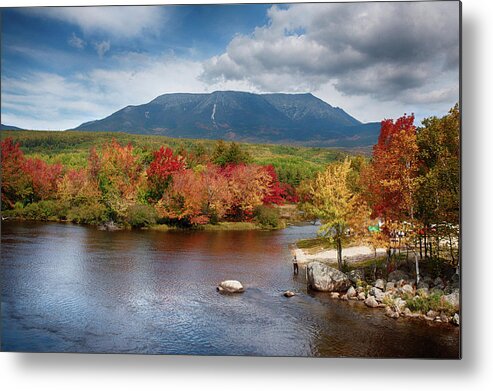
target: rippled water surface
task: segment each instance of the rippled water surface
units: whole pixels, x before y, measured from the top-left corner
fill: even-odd
[[[452,326],[428,326],[418,321],[387,319],[380,310],[369,310],[360,303],[329,300],[326,294],[307,293],[303,275],[293,278],[288,245],[297,239],[314,235],[315,226],[293,227],[277,232],[173,232],[131,231],[107,232],[76,225],[8,222],[1,226],[2,296],[1,310],[2,320],[1,350],[10,351],[62,352],[105,352],[169,354],[307,356],[408,357],[437,357],[456,358],[459,354],[459,328]],[[240,295],[219,295],[215,289],[217,283],[225,279],[238,279],[247,287],[246,292]],[[300,294],[289,299],[281,295],[288,288]]]

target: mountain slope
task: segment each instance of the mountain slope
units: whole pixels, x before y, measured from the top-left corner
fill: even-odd
[[[9,125],[1,124],[0,125],[0,130],[25,130],[23,129],[22,129],[18,127]]]
[[[208,94],[197,94],[181,93],[161,95],[150,102],[139,106],[128,106],[103,119],[82,124],[75,130],[121,132],[141,134],[155,134],[175,137],[220,139],[255,142],[290,143],[341,146],[364,146],[374,144],[378,135],[380,124],[363,124],[341,109],[332,106],[310,94],[257,94],[233,91],[218,91]]]

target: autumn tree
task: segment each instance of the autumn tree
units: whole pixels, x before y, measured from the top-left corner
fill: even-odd
[[[241,220],[245,218],[251,218],[256,207],[263,204],[264,199],[269,193],[269,186],[272,180],[271,177],[264,167],[252,164],[248,165],[241,164],[239,165],[230,165],[224,168],[223,172],[228,180],[229,189],[231,193],[232,200],[227,214],[232,218]]]
[[[204,212],[204,208],[206,201],[206,192],[201,177],[201,173],[190,169],[174,173],[171,183],[168,189],[161,200],[158,201],[157,208],[162,217],[172,220],[175,220],[184,225],[196,225],[208,223],[209,218]]]
[[[201,175],[201,179],[205,193],[205,210],[213,224],[225,216],[233,200],[233,196],[230,190],[228,178],[224,174],[222,169],[215,165],[209,164]]]
[[[25,158],[19,144],[13,142],[12,138],[7,138],[1,142],[1,193],[2,209],[9,208],[13,208],[15,203],[18,201],[22,202],[26,200],[30,194],[29,177],[21,170],[24,164]]]
[[[418,170],[418,147],[416,141],[416,129],[414,125],[414,116],[405,116],[393,121],[389,119],[382,121],[380,134],[377,143],[374,147],[372,161],[362,173],[362,180],[364,184],[366,198],[373,211],[373,216],[381,218],[386,221],[393,220],[412,219],[414,214],[413,196],[415,189],[414,181]]]
[[[13,142],[10,137],[1,142],[2,184],[2,203],[12,208],[17,201],[21,202],[25,204],[48,199],[52,199],[56,197],[57,185],[62,175],[62,168],[61,164],[49,164],[40,159],[34,158],[26,158],[21,150],[19,144]]]
[[[419,128],[417,134],[418,155],[421,162],[419,169],[419,175],[416,182],[416,190],[414,197],[416,208],[416,214],[422,225],[426,241],[429,241],[432,231],[435,238],[435,255],[439,256],[441,238],[445,237],[448,242],[448,252],[452,262],[456,263],[458,255],[454,248],[458,240],[458,229],[460,217],[460,115],[458,104],[447,113],[443,118],[432,117],[423,120],[423,127]],[[425,249],[429,248],[426,242]]]
[[[169,185],[173,174],[184,170],[186,166],[185,159],[181,156],[173,153],[173,151],[169,148],[162,147],[154,153],[154,157],[147,170],[147,175],[149,186],[149,196],[151,199],[156,201],[162,198],[165,191]]]
[[[364,202],[356,195],[350,191],[348,181],[351,163],[347,157],[343,162],[330,164],[323,172],[319,173],[309,185],[309,200],[306,206],[307,210],[321,220],[322,224],[319,233],[335,242],[337,251],[338,270],[342,270],[343,265],[342,260],[342,250],[343,240],[349,235],[362,234],[366,228],[369,216],[369,212]]]
[[[117,220],[121,220],[125,218],[128,207],[134,204],[139,200],[144,197],[146,182],[144,173],[139,158],[135,155],[131,144],[123,146],[114,140],[112,142],[104,145],[100,155],[97,159],[93,155],[94,167],[91,163],[90,170],[95,173],[98,185],[102,195],[102,200],[110,212],[113,218]]]
[[[397,235],[397,230],[392,227],[403,221],[413,221],[415,212],[414,197],[416,190],[416,179],[419,165],[418,148],[416,141],[416,129],[413,115],[405,115],[394,121],[389,119],[382,121],[380,134],[376,145],[374,146],[372,160],[361,172],[361,180],[364,197],[372,209],[372,217],[380,219],[383,223],[383,232],[388,241],[387,248],[387,270],[391,269],[391,243]]]
[[[63,168],[61,164],[49,164],[39,159],[25,159],[25,160],[21,168],[28,177],[29,179],[29,185],[31,189],[30,202],[34,202],[42,200],[53,199],[56,197],[58,183],[62,176]]]
[[[262,200],[264,204],[270,204],[283,205],[285,202],[286,191],[286,187],[283,187],[281,183],[279,182],[275,168],[271,165],[267,165],[269,166],[264,166],[264,170],[270,178],[267,185],[269,190]]]
[[[96,182],[91,177],[88,169],[81,169],[77,170],[73,169],[66,172],[58,184],[57,198],[66,203],[76,206],[98,202],[101,197],[101,192]]]

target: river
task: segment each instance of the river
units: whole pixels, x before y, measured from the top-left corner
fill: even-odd
[[[1,243],[2,301],[1,306],[1,347],[3,351],[54,352],[97,352],[163,354],[354,357],[404,357],[457,358],[459,354],[459,328],[451,325],[428,325],[418,320],[386,318],[381,310],[369,310],[361,303],[332,300],[324,293],[307,292],[304,276],[293,276],[288,245],[298,239],[313,236],[316,230],[315,226],[297,226],[278,231],[182,232],[161,232],[141,230],[109,232],[72,224],[15,222],[2,222]],[[215,286],[224,279],[238,279],[246,286],[246,292],[238,295],[220,295]],[[282,294],[287,288],[300,293],[295,297],[285,298]]]

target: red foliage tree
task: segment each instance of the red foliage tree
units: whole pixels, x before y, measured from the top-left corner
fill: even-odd
[[[56,197],[58,183],[62,176],[63,167],[59,163],[50,165],[39,159],[25,159],[22,169],[30,179],[30,183],[32,190],[32,194],[31,201],[36,201],[54,198]]]
[[[185,160],[182,156],[173,154],[173,149],[161,147],[158,151],[154,152],[154,158],[147,170],[147,174],[149,186],[150,199],[158,200],[163,196],[164,192],[170,183],[172,175],[185,169],[186,165]]]
[[[413,201],[414,179],[417,175],[418,167],[416,136],[416,128],[413,123],[414,115],[404,116],[395,121],[389,120],[382,121],[380,135],[377,143],[373,149],[373,158],[371,163],[362,173],[362,180],[366,198],[373,211],[373,217],[380,217],[386,220],[413,219]]]
[[[1,163],[2,169],[1,192],[2,208],[7,207],[12,208],[17,201],[23,201],[29,195],[29,179],[22,169],[25,160],[24,155],[20,147],[19,143],[14,143],[12,138],[7,138],[1,142]]]
[[[285,198],[286,194],[284,189],[278,179],[275,169],[272,165],[267,165],[269,166],[264,166],[264,169],[269,177],[270,177],[270,181],[268,181],[268,189],[267,193],[262,200],[264,204],[270,204],[283,205],[285,202]]]

